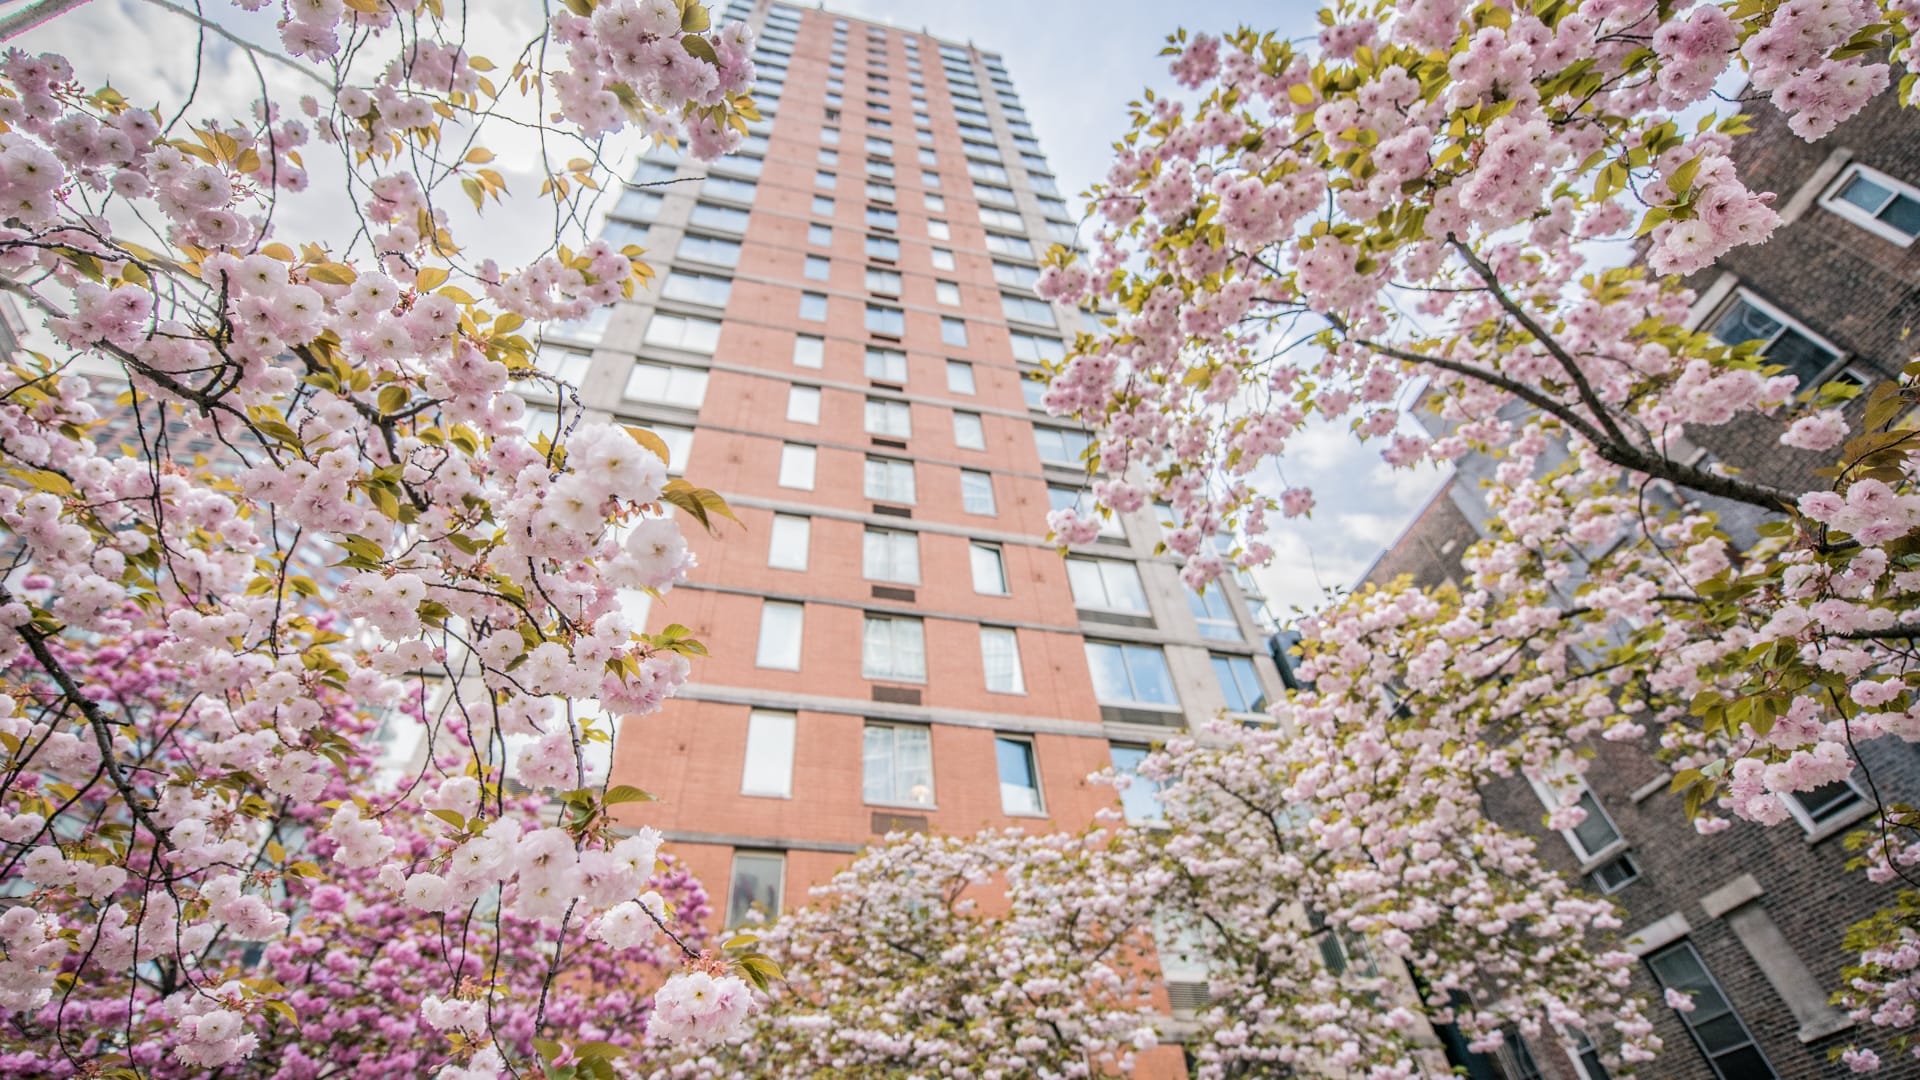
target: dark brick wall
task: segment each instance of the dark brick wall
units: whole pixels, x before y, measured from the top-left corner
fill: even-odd
[[[1796,1080],[1845,1075],[1845,1068],[1827,1061],[1828,1050],[1857,1042],[1878,1048],[1886,1064],[1879,1076],[1920,1077],[1920,1062],[1891,1054],[1870,1027],[1856,1027],[1806,1046],[1798,1041],[1798,1022],[1725,922],[1707,915],[1698,898],[1749,872],[1765,891],[1758,901],[1827,993],[1839,988],[1847,954],[1841,945],[1845,928],[1892,898],[1893,888],[1870,883],[1861,872],[1845,870],[1844,833],[1809,844],[1802,828],[1793,821],[1769,828],[1739,821],[1721,834],[1702,838],[1685,819],[1680,799],[1663,790],[1635,804],[1630,794],[1660,774],[1647,745],[1599,742],[1585,778],[1628,844],[1641,876],[1612,897],[1623,909],[1623,933],[1631,933],[1677,911],[1692,927],[1688,936],[1781,1077]],[[1542,827],[1543,805],[1524,779],[1516,777],[1482,789],[1486,808],[1495,820],[1538,837],[1542,860],[1573,879],[1580,865],[1567,843]],[[1654,981],[1643,967],[1637,973],[1637,985],[1653,1002],[1652,1014],[1666,1047],[1647,1075],[1678,1080],[1713,1080],[1713,1074],[1676,1014],[1659,1002]],[[1911,800],[1920,794],[1920,753],[1911,745],[1885,738],[1861,748],[1867,765],[1885,800]]]
[[[1461,511],[1450,496],[1450,487],[1459,480],[1451,479],[1434,496],[1391,547],[1384,551],[1363,577],[1361,583],[1385,586],[1404,574],[1410,575],[1416,588],[1430,588],[1446,583],[1462,584],[1468,576],[1460,565],[1461,556],[1479,537],[1474,525]]]
[[[1710,268],[1686,280],[1690,286],[1703,291],[1723,272],[1735,274],[1743,285],[1848,353],[1852,366],[1872,382],[1893,377],[1920,346],[1910,335],[1920,323],[1920,243],[1904,248],[1815,203],[1761,245],[1735,248]],[[1775,208],[1784,209],[1834,151],[1845,149],[1854,161],[1920,187],[1920,113],[1901,107],[1892,93],[1882,95],[1824,139],[1810,144],[1789,131],[1784,115],[1762,100],[1746,107],[1754,130],[1735,141],[1733,157],[1744,181],[1752,190],[1776,194]],[[1813,470],[1829,463],[1831,456],[1785,449],[1776,442],[1784,424],[1757,419],[1689,433],[1718,459],[1774,484],[1814,486]],[[1858,421],[1858,406],[1849,415]]]

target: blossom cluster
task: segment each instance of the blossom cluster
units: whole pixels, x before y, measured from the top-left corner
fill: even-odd
[[[694,567],[672,505],[707,511],[723,503],[667,472],[663,444],[648,432],[590,420],[534,362],[533,323],[581,316],[628,295],[650,272],[628,252],[557,235],[551,252],[516,270],[463,259],[440,194],[457,183],[480,205],[507,184],[477,141],[515,93],[536,109],[545,85],[592,88],[527,121],[561,142],[637,121],[656,138],[691,137],[696,155],[723,153],[749,113],[749,33],[715,30],[701,5],[651,1],[583,5],[541,30],[568,45],[569,68],[522,67],[503,95],[490,63],[450,37],[441,4],[286,4],[279,30],[288,55],[332,64],[326,100],[257,102],[239,119],[186,122],[84,84],[68,59],[14,49],[0,56],[0,275],[63,355],[17,354],[0,367],[0,528],[7,560],[0,618],[0,891],[23,899],[0,918],[8,1034],[0,1039],[0,1071],[62,1076],[123,1063],[152,1076],[254,1068],[489,1076],[518,1067],[550,1039],[631,1043],[653,1007],[647,994],[621,986],[596,1020],[585,995],[630,963],[669,967],[703,943],[704,899],[683,872],[663,871],[658,835],[628,815],[644,794],[604,782],[613,717],[645,715],[682,686],[701,647],[680,629],[643,634],[635,601],[666,593]],[[341,154],[358,228],[318,238],[289,235],[282,201],[306,190],[315,146]],[[561,204],[605,183],[585,156],[547,180]],[[412,760],[382,760],[417,731]],[[392,990],[377,1009],[358,994]]]

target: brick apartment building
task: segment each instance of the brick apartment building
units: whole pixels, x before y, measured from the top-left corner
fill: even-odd
[[[1843,837],[1872,814],[1864,783],[1838,784],[1794,799],[1794,822],[1767,829],[1740,821],[1718,837],[1698,837],[1646,747],[1596,741],[1587,781],[1588,821],[1541,846],[1549,860],[1623,906],[1648,994],[1670,985],[1695,992],[1696,1010],[1687,1016],[1659,1006],[1655,1020],[1667,1048],[1649,1074],[1681,1080],[1830,1077],[1848,1074],[1828,1053],[1855,1040],[1882,1047],[1883,1075],[1920,1076],[1920,1061],[1887,1052],[1874,1033],[1854,1027],[1827,999],[1841,984],[1843,930],[1888,900],[1892,891],[1848,870]],[[1808,144],[1789,131],[1784,116],[1762,101],[1748,106],[1754,130],[1738,141],[1733,155],[1753,190],[1774,192],[1785,224],[1767,245],[1737,249],[1687,282],[1699,294],[1691,317],[1723,342],[1763,340],[1766,356],[1812,383],[1847,377],[1868,384],[1895,376],[1917,347],[1906,339],[1920,318],[1920,122],[1888,93],[1821,142]],[[1382,585],[1406,574],[1422,587],[1466,581],[1460,560],[1490,516],[1480,494],[1488,463],[1469,462],[1447,482],[1361,580]],[[1818,456],[1779,446],[1780,425],[1763,421],[1700,432],[1695,453],[1775,483],[1810,485]],[[1476,1077],[1599,1079],[1598,1067],[1534,1045],[1464,1063]],[[1887,739],[1861,746],[1863,763],[1886,802],[1920,802],[1920,756],[1910,744]],[[1542,832],[1543,796],[1524,778],[1487,788],[1489,810],[1512,826]],[[1735,538],[1748,537],[1760,517],[1741,508],[1716,506]]]
[[[1065,560],[1046,542],[1048,510],[1084,500],[1086,434],[1044,416],[1034,375],[1081,324],[1032,293],[1041,254],[1077,233],[1000,58],[973,47],[788,4],[736,0],[724,15],[757,28],[755,101],[764,117],[740,151],[705,168],[658,150],[645,157],[606,225],[608,235],[645,246],[659,283],[595,320],[547,332],[540,364],[579,386],[582,403],[598,415],[650,427],[672,446],[672,469],[724,494],[745,525],[693,538],[699,569],[646,615],[650,629],[684,623],[711,649],[683,693],[612,750],[610,777],[659,796],[629,820],[658,826],[708,887],[728,924],[796,905],[863,847],[890,830],[1078,829],[1117,797],[1087,775],[1137,760],[1151,743],[1219,712],[1255,714],[1279,687],[1258,597],[1231,583],[1196,596],[1180,583],[1173,560],[1153,554],[1162,527],[1152,510],[1132,515]],[[1178,1049],[1167,1048],[1142,1075],[1180,1075]],[[1134,816],[1156,813],[1150,792],[1136,786],[1126,803]]]

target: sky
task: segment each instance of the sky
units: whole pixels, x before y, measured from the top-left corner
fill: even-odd
[[[1213,0],[1186,8],[1149,0],[835,0],[827,9],[1000,52],[1064,192],[1075,195],[1105,173],[1112,143],[1128,128],[1128,104],[1150,86],[1163,93],[1173,87],[1161,49],[1185,15],[1187,30],[1219,33],[1246,24],[1302,38],[1316,31],[1314,3]],[[1437,489],[1443,472],[1392,470],[1379,457],[1376,443],[1365,447],[1340,430],[1316,428],[1296,440],[1284,461],[1260,474],[1315,489],[1317,504],[1311,519],[1281,524],[1270,539],[1279,556],[1258,575],[1277,615],[1323,603],[1328,590],[1349,587]],[[194,25],[148,0],[94,0],[15,42],[31,50],[50,49],[67,54],[88,86],[110,81],[136,102],[178,102],[191,83]],[[473,255],[491,254],[510,265],[536,253],[552,235],[551,216],[529,197],[475,217],[464,204],[453,209],[455,236],[484,239]],[[237,48],[210,37],[199,72],[202,108],[189,117],[224,115],[258,93],[256,74]],[[528,0],[484,0],[472,4],[467,22],[471,51],[505,61],[529,35],[538,6]],[[343,207],[325,196],[339,167],[317,146],[306,157],[315,177],[312,190],[279,218],[291,234],[334,235]],[[538,173],[513,163],[531,160],[538,147],[516,144],[513,129],[495,124],[487,139],[515,192],[535,192]],[[249,15],[215,0],[205,0],[204,8],[237,35],[266,44],[278,44],[271,13]],[[269,64],[263,74],[278,97],[291,103],[315,87]],[[616,149],[629,155],[641,149],[636,139]]]

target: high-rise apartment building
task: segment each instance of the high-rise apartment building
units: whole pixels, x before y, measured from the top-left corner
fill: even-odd
[[[1048,510],[1085,500],[1087,433],[1040,410],[1039,364],[1062,355],[1080,317],[1033,294],[1039,259],[1053,242],[1073,243],[1077,231],[1002,62],[992,52],[813,9],[738,0],[723,14],[757,28],[755,102],[764,117],[739,151],[705,168],[660,150],[647,155],[607,223],[608,235],[644,246],[660,277],[646,293],[590,322],[549,331],[540,364],[576,384],[586,408],[657,431],[673,448],[672,468],[723,494],[745,524],[693,539],[700,567],[648,614],[649,629],[683,623],[711,648],[682,694],[613,751],[610,777],[659,796],[630,819],[661,827],[731,921],[796,905],[862,847],[890,830],[1077,829],[1119,798],[1088,775],[1135,762],[1151,742],[1218,713],[1255,715],[1278,688],[1259,599],[1232,581],[1190,593],[1170,557],[1155,555],[1166,511],[1134,513],[1064,560],[1046,540]],[[1150,790],[1134,787],[1125,808],[1138,818],[1158,812]],[[1175,1003],[1199,988],[1172,972]]]

